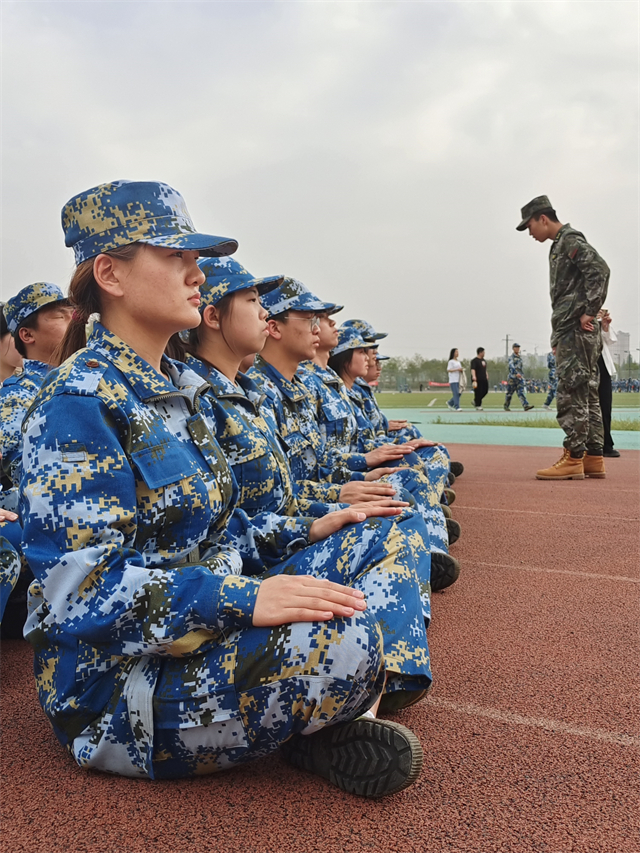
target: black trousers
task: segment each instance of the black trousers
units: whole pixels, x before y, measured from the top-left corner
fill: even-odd
[[[598,363],[600,377],[598,390],[604,431],[604,449],[609,450],[613,449],[613,441],[610,430],[611,426],[612,404],[612,393],[611,378],[608,372],[602,355],[599,356]]]
[[[474,389],[474,406],[478,407],[482,406],[482,402],[483,398],[487,395],[488,391],[488,380],[478,380],[476,389]]]

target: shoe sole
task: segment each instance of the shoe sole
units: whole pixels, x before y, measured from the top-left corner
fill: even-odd
[[[458,541],[460,537],[461,529],[460,524],[456,521],[451,518],[446,520],[446,524],[448,535],[449,545],[451,545]]]
[[[558,476],[552,476],[542,475],[536,474],[536,479],[543,480],[573,480],[571,479],[580,480],[585,479],[585,475],[583,474],[564,475]]]
[[[456,559],[448,555],[438,556],[438,552],[431,554],[431,575],[430,582],[432,591],[437,592],[446,589],[456,582],[460,574],[460,565]],[[446,561],[442,558],[446,556]]]
[[[281,747],[285,758],[294,766],[322,776],[346,792],[364,797],[377,798],[393,794],[406,788],[416,781],[420,774],[423,762],[423,752],[418,739],[410,730],[400,724],[385,720],[361,718],[352,722],[326,727],[316,734],[307,736],[297,735]]]
[[[585,473],[585,477],[599,479],[605,479],[606,477],[606,472],[600,472],[598,473]]]

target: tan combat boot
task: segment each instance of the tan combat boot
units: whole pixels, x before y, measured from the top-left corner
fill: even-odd
[[[598,456],[594,455],[585,454],[583,461],[584,475],[588,477],[604,479],[606,475],[603,455]]]
[[[584,479],[585,475],[583,464],[583,459],[572,458],[569,451],[565,448],[561,458],[549,468],[539,470],[536,474],[536,479],[549,480]]]

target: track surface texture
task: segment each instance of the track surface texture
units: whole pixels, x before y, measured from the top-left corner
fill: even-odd
[[[289,767],[278,755],[212,777],[159,783],[111,777],[79,770],[56,741],[38,704],[33,683],[30,646],[21,641],[2,643],[2,852],[11,853],[277,853],[392,851],[503,853],[637,853],[640,849],[638,762],[640,736],[638,699],[639,593],[639,452],[630,450],[607,462],[607,479],[557,482],[535,481],[535,471],[554,462],[559,452],[549,449],[467,445],[449,448],[467,468],[455,485],[454,517],[462,524],[462,537],[452,550],[463,566],[456,585],[434,596],[430,640],[436,684],[426,700],[393,716],[416,732],[425,750],[423,775],[413,787],[384,800],[366,800],[345,794],[325,781]]]

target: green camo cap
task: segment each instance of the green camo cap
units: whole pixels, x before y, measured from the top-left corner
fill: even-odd
[[[521,209],[522,222],[517,226],[515,230],[522,231],[526,229],[530,219],[537,213],[554,208],[553,207],[547,195],[543,195],[535,198],[527,204]]]

